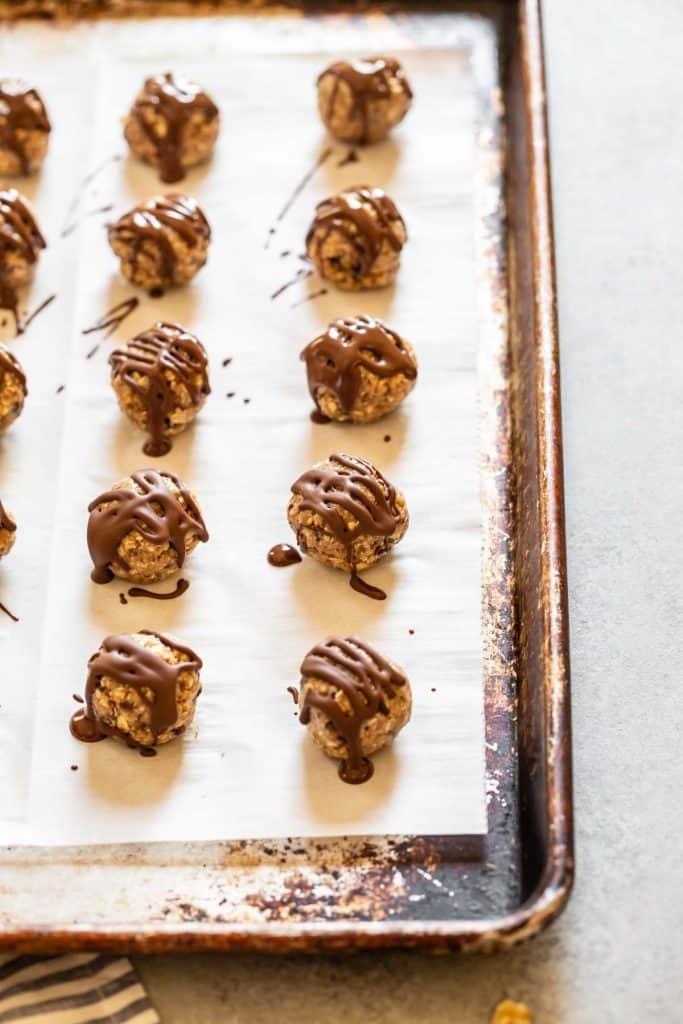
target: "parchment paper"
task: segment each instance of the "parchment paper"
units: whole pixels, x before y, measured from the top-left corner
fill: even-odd
[[[0,733],[2,834],[5,841],[49,844],[383,833],[477,833],[485,830],[480,613],[480,532],[474,200],[476,162],[473,79],[464,52],[402,53],[416,92],[415,107],[390,142],[360,151],[360,162],[339,166],[348,149],[325,138],[316,113],[313,81],[330,54],[209,55],[199,64],[177,58],[150,63],[142,35],[132,58],[107,42],[100,29],[98,47],[72,37],[70,54],[26,68],[27,48],[3,41],[4,68],[20,64],[44,90],[56,128],[46,169],[29,188],[50,244],[27,304],[32,307],[53,291],[59,296],[11,346],[26,365],[31,393],[24,415],[2,443],[0,493],[20,524],[16,548],[0,569],[0,596],[22,620],[0,619],[2,658]],[[124,583],[92,585],[85,535],[88,502],[112,482],[151,462],[142,452],[143,436],[121,417],[107,379],[110,349],[157,319],[178,320],[199,336],[210,353],[213,393],[195,426],[155,465],[177,472],[198,494],[211,537],[185,564],[190,591],[178,601],[118,600]],[[200,200],[215,231],[208,264],[190,286],[155,300],[140,293],[140,306],[110,340],[79,333],[118,301],[137,292],[120,277],[103,223],[162,188],[152,170],[126,156],[119,120],[145,74],[171,66],[197,78],[212,92],[222,111],[222,132],[214,160],[180,186]],[[265,562],[270,545],[292,540],[285,516],[290,484],[304,469],[337,449],[368,457],[405,492],[412,517],[409,533],[392,555],[365,576],[389,592],[387,602],[374,602],[350,590],[346,577],[310,561],[279,571]],[[67,723],[85,683],[87,660],[104,635],[143,628],[174,632],[205,660],[196,725],[149,760],[110,740],[89,747],[72,740]],[[287,685],[297,684],[300,660],[312,644],[332,633],[360,634],[406,668],[414,691],[414,717],[392,748],[375,758],[375,777],[363,787],[346,787],[298,723]],[[371,427],[313,426],[300,350],[332,318],[357,312],[378,315],[413,342],[421,365],[417,388],[399,412]],[[315,201],[356,182],[384,185],[402,210],[410,236],[396,288],[354,296],[334,290],[310,299],[325,285],[314,275],[269,298],[304,265],[298,258]],[[79,228],[66,240],[58,237],[79,179],[105,162],[79,203]],[[328,145],[333,151],[277,221],[295,188]],[[112,202],[112,213],[81,216]]]

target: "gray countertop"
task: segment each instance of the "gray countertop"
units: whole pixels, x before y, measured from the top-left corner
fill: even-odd
[[[574,735],[578,871],[575,891],[566,913],[542,937],[510,953],[490,958],[430,958],[409,954],[368,955],[351,958],[161,957],[136,961],[165,1024],[230,1024],[260,1022],[485,1024],[495,1003],[506,994],[529,1002],[536,1024],[667,1024],[679,1021],[683,997],[680,829],[676,816],[683,778],[676,752],[681,726],[680,676],[677,670],[683,632],[681,519],[683,508],[683,288],[683,135],[681,131],[683,7],[679,0],[544,0],[558,263],[572,639]]]

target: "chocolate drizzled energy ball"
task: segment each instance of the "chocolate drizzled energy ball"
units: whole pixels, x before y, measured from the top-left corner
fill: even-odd
[[[189,282],[206,263],[211,233],[206,217],[194,199],[180,194],[153,197],[142,205],[134,208],[109,227],[109,244],[120,260],[121,272],[133,284],[148,290],[183,285]]]
[[[143,447],[145,454],[152,456],[165,455],[172,447],[170,438],[186,429],[198,414],[210,392],[207,355],[199,340],[175,323],[157,322],[154,327],[137,335],[128,342],[125,348],[115,350],[110,357],[111,382],[122,411],[138,428],[149,433],[150,437]]]
[[[318,78],[318,105],[321,117],[329,132],[339,140],[350,143],[368,143],[382,140],[403,119],[411,104],[412,92],[402,66],[396,59],[388,57],[369,57],[352,62],[342,61],[333,63]]]
[[[401,540],[407,530],[409,519],[408,511],[403,494],[387,481],[375,466],[362,458],[339,453],[334,454],[302,475],[293,485],[287,513],[289,523],[303,552],[330,567],[353,573],[367,568],[376,562]]]
[[[105,637],[99,649],[89,660],[84,708],[78,710],[71,719],[70,728],[75,738],[87,742],[94,742],[112,736],[132,747],[151,748],[168,742],[184,732],[194,717],[196,701],[201,689],[200,678],[201,660],[194,652],[173,637],[145,630],[137,633]]]
[[[307,726],[313,740],[327,756],[340,761],[339,774],[342,780],[349,783],[363,783],[373,775],[373,764],[367,759],[393,740],[410,719],[412,703],[410,684],[404,672],[368,644],[355,637],[331,637],[308,652],[301,666],[301,682],[298,697],[301,723]]]
[[[38,227],[29,202],[14,188],[0,190],[0,308],[9,308],[16,314],[17,290],[32,280],[40,253],[47,245]]]
[[[369,316],[355,316],[331,322],[326,331],[307,345],[300,356],[306,363],[309,390],[318,410],[323,416],[337,421],[372,422],[389,413],[400,404],[413,388],[417,374],[417,362],[411,345],[379,320]]]
[[[407,237],[405,225],[395,204],[382,189],[365,186],[357,186],[324,200],[317,205],[315,215],[306,238],[306,253],[320,275],[345,290],[359,290],[385,287],[393,282],[400,265],[400,254]]]
[[[26,378],[23,370],[18,360],[4,345],[0,344],[0,434],[4,432],[21,414],[27,392]]]
[[[51,126],[42,98],[36,90],[20,79],[4,78],[0,80],[0,174],[10,176],[25,175],[37,171],[46,156]]]
[[[91,575],[95,583],[106,583],[114,576],[137,583],[151,583],[167,579],[181,568],[187,555],[194,549],[199,541],[206,542],[209,537],[196,499],[175,474],[148,469],[136,472],[115,484],[90,504],[87,541],[94,568]]]
[[[170,183],[182,180],[187,169],[200,163],[210,156],[219,132],[219,111],[209,96],[195,82],[169,72],[147,78],[134,103],[125,122],[124,135],[133,153],[140,158],[158,168],[161,180]]]
[[[16,524],[13,518],[5,509],[0,500],[0,558],[5,557],[9,552],[13,546],[16,538]]]

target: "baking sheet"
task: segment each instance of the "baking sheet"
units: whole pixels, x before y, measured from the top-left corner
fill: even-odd
[[[34,71],[57,125],[48,166],[35,190],[38,212],[51,245],[28,304],[59,288],[58,298],[11,347],[26,363],[32,400],[2,448],[1,494],[19,521],[19,541],[0,573],[1,592],[22,621],[1,623],[3,649],[1,741],[8,818],[0,824],[7,841],[46,844],[382,833],[475,833],[484,831],[477,344],[474,189],[476,177],[473,77],[464,52],[404,53],[417,96],[414,109],[392,141],[361,153],[361,162],[339,167],[347,148],[337,145],[279,223],[275,218],[327,144],[316,115],[312,82],[328,54],[286,54],[222,59],[219,51],[198,66],[157,49],[158,63],[116,55],[95,35],[57,75],[36,60]],[[85,172],[124,150],[117,121],[145,73],[168,66],[196,76],[212,92],[223,112],[223,128],[215,161],[190,175],[183,187],[200,200],[215,230],[209,263],[189,288],[141,304],[118,333],[87,360],[94,339],[79,332],[133,290],[120,279],[99,216],[84,217],[71,239],[58,238],[72,193]],[[142,436],[122,420],[109,387],[106,357],[113,345],[158,318],[177,319],[200,336],[211,357],[213,393],[197,425],[157,465],[176,471],[198,493],[211,535],[182,571],[192,584],[186,597],[171,603],[117,600],[123,585],[91,585],[85,538],[86,504],[113,481],[151,461],[141,453]],[[81,746],[67,732],[73,692],[83,692],[86,659],[105,634],[142,628],[172,631],[196,649],[206,664],[195,729],[148,761],[115,743]],[[284,515],[291,481],[311,463],[339,449],[371,458],[406,494],[413,522],[404,542],[366,578],[389,591],[381,604],[350,591],[345,577],[308,560],[292,569],[274,570],[264,560],[270,544],[291,539]],[[374,779],[362,787],[346,787],[296,722],[287,686],[298,681],[298,664],[311,645],[331,632],[360,633],[406,668],[414,689],[414,718],[392,749],[377,757]],[[378,314],[413,341],[420,361],[419,385],[400,413],[365,428],[312,425],[300,350],[331,318],[356,312]],[[356,296],[335,292],[304,301],[323,286],[314,276],[270,298],[300,267],[297,257],[316,200],[356,182],[384,184],[403,212],[410,235],[398,284],[388,291]],[[107,164],[81,200],[81,212],[113,202],[117,213],[161,189],[153,171],[127,159]],[[6,40],[3,66],[16,64]]]

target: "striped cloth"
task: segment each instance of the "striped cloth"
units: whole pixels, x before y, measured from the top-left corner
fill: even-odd
[[[19,1022],[23,1024],[159,1024],[159,1018],[152,1006],[129,960],[125,958],[93,954],[80,954],[45,958],[32,956],[0,957],[0,1024]]]

